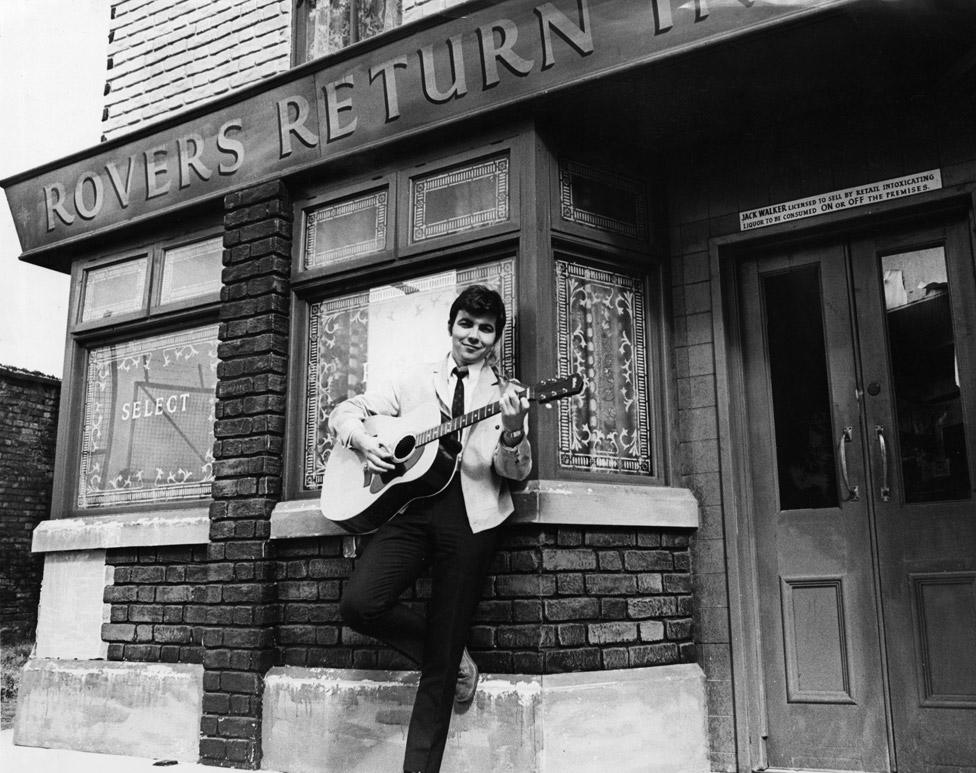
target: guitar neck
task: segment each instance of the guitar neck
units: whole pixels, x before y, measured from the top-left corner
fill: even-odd
[[[464,428],[482,421],[500,412],[501,408],[500,400],[457,417],[436,427],[431,428],[416,435],[417,445],[423,445],[438,440],[442,437],[458,432]],[[519,393],[530,400],[534,399],[532,388],[528,388]]]

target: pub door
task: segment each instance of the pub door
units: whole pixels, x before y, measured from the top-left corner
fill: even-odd
[[[976,284],[969,228],[961,221],[760,254],[738,265],[751,488],[750,513],[755,542],[760,653],[764,683],[767,766],[771,769],[814,769],[932,773],[976,771],[976,323]]]

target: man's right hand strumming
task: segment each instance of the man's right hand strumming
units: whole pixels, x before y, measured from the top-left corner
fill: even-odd
[[[363,431],[355,434],[351,439],[351,445],[364,457],[364,469],[374,473],[380,473],[393,470],[392,454],[388,448],[380,442],[378,438]]]

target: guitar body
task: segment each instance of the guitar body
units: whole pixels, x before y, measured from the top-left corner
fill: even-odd
[[[365,420],[364,428],[394,453],[396,469],[388,473],[376,474],[364,470],[362,456],[353,450],[337,445],[332,450],[322,482],[321,506],[323,514],[351,534],[366,534],[374,531],[401,511],[412,501],[436,495],[448,485],[457,468],[461,444],[451,436],[417,447],[413,441],[414,435],[440,423],[441,417],[437,404],[430,404],[399,417],[373,416]]]
[[[500,402],[491,403],[445,422],[436,403],[431,402],[399,417],[370,416],[363,423],[364,428],[392,452],[396,468],[388,473],[374,474],[365,470],[363,456],[342,446],[333,447],[323,478],[320,505],[323,515],[351,534],[365,534],[374,531],[402,511],[411,501],[436,495],[446,488],[458,467],[461,445],[455,438],[461,429],[485,420],[501,411]],[[518,393],[525,399],[542,403],[578,394],[584,389],[583,379],[578,373],[547,380]]]

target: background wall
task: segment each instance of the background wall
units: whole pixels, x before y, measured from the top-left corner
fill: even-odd
[[[44,375],[0,365],[0,451],[0,622],[5,638],[32,634],[35,627],[44,556],[31,555],[32,531],[40,521],[49,517],[52,485],[60,381]]]

